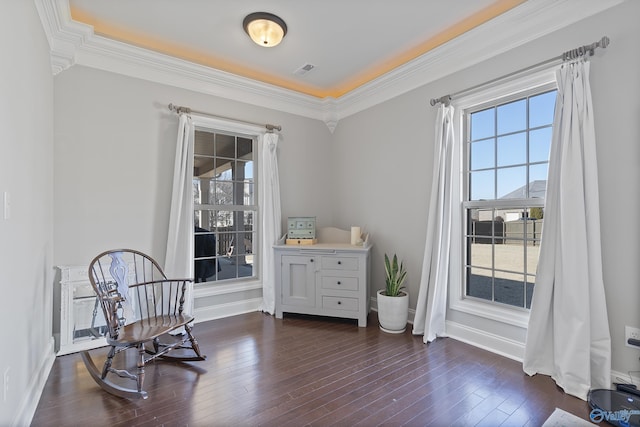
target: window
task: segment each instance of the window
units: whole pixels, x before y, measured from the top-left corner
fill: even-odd
[[[482,102],[462,109],[464,168],[463,205],[464,214],[463,243],[463,298],[479,300],[508,307],[529,308],[534,287],[540,240],[543,228],[546,184],[556,95],[555,84],[548,84],[497,98],[489,102]]]
[[[193,178],[195,238],[195,254],[194,267],[196,282],[207,282],[255,277],[258,253],[257,224],[258,210],[255,173],[256,155],[256,138],[216,130],[196,128],[194,147],[194,171]]]

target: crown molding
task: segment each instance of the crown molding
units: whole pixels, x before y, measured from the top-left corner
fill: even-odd
[[[72,21],[68,0],[34,0],[50,47],[52,71],[55,75],[77,64],[203,93],[221,97],[324,121],[325,117],[330,118],[335,116],[335,105],[318,98],[222,71],[106,38],[95,34],[92,26]],[[327,125],[334,128],[330,120]]]
[[[521,5],[462,35],[340,97],[337,108],[339,120],[400,95],[506,52],[621,3],[627,0],[529,0]],[[437,96],[445,94],[433,94]]]
[[[93,35],[76,52],[76,64],[82,65],[198,92],[269,108],[315,119],[322,120],[321,101],[317,98],[222,71],[116,41],[99,36]]]
[[[68,0],[34,0],[50,47],[52,72],[57,74],[76,64],[100,69],[146,80],[221,97],[323,121],[332,133],[340,120],[397,96],[505,52],[621,3],[627,0],[530,0],[474,29],[367,83],[338,98],[318,98],[179,59],[95,35],[92,26],[72,21]]]
[[[76,63],[75,59],[76,53],[93,35],[93,29],[86,25],[77,23],[71,20],[68,0],[36,0],[35,4],[43,26],[44,31],[49,43],[51,60],[52,71],[54,75],[70,67]]]

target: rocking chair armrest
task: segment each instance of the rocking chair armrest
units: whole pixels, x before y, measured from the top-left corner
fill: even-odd
[[[149,281],[132,284],[129,285],[129,288],[133,288],[141,286],[145,286],[150,285],[166,283],[185,282],[193,282],[195,281],[193,279],[185,278],[176,279],[168,278],[166,279],[160,279]]]

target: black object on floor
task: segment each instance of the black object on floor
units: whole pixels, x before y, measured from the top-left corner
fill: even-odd
[[[588,397],[588,402],[592,410],[590,416],[592,422],[598,423],[605,421],[615,426],[622,427],[640,427],[640,396],[618,390],[600,389],[590,390]]]

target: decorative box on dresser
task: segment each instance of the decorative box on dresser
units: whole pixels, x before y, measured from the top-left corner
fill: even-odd
[[[284,313],[294,313],[356,319],[359,327],[366,327],[368,314],[370,310],[370,295],[369,286],[371,245],[366,236],[361,246],[350,245],[350,232],[336,228],[328,227],[318,231],[318,244],[308,245],[285,245],[284,240],[274,247],[275,263],[275,294],[276,318],[282,318]]]

